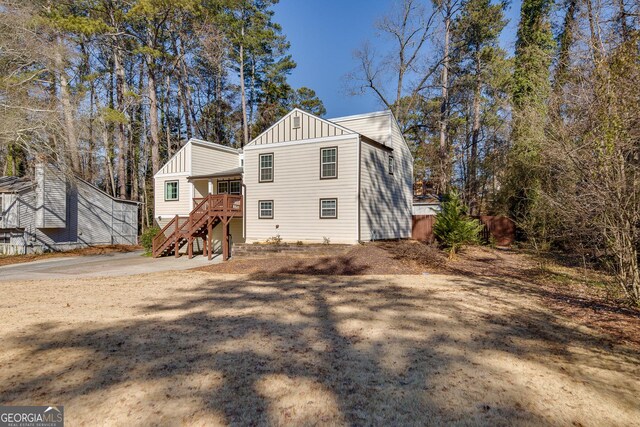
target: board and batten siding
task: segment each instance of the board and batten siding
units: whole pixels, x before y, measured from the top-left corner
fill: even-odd
[[[161,175],[172,174],[190,172],[191,162],[191,144],[187,143],[177,152],[169,159],[165,165],[161,167],[157,174],[163,174]]]
[[[245,147],[244,181],[246,185],[245,208],[247,242],[263,241],[278,234],[284,241],[323,242],[324,237],[329,238],[331,243],[356,243],[358,239],[357,220],[357,149],[359,136],[355,134],[318,142],[299,141],[295,143],[267,144]],[[320,179],[320,149],[327,147],[338,147],[338,179]],[[258,182],[259,154],[273,153],[274,175],[273,182]],[[338,217],[334,219],[320,219],[320,198],[336,198],[338,202]],[[259,200],[273,200],[273,219],[258,219],[258,204]]]
[[[369,240],[403,238],[411,238],[413,161],[411,154],[395,122],[389,112],[389,124],[387,141],[393,149],[393,153],[363,141],[361,145],[361,178],[360,227],[362,240]],[[394,157],[394,174],[389,173],[389,155]]]
[[[338,125],[322,119],[298,109],[294,109],[289,113],[260,135],[251,141],[250,145],[259,145],[320,138],[340,136],[354,133]],[[294,123],[295,117],[299,117],[299,127],[294,127]]]

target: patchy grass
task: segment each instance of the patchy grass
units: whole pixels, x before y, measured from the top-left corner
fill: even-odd
[[[0,255],[0,266],[23,263],[45,259],[60,257],[98,255],[113,253],[123,253],[143,249],[139,246],[127,245],[100,245],[89,247],[76,249],[67,251],[49,252],[38,254],[16,255]]]
[[[494,425],[635,425],[640,417],[640,346],[618,342],[579,320],[561,315],[546,304],[533,289],[515,280],[501,280],[497,277],[397,275],[378,276],[222,275],[198,271],[132,276],[125,282],[118,278],[11,283],[2,284],[3,297],[0,307],[0,391],[3,404],[55,403],[65,405],[69,425],[147,425],[411,425],[415,424]]]

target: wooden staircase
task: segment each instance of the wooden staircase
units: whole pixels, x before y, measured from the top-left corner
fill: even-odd
[[[213,229],[221,223],[223,239],[222,243],[223,253],[223,260],[227,260],[230,256],[229,237],[229,223],[233,217],[241,217],[243,213],[243,203],[242,196],[236,195],[221,194],[219,195],[209,195],[203,198],[194,198],[195,206],[188,216],[175,216],[160,232],[153,240],[153,257],[167,256],[173,254],[178,258],[180,249],[187,243],[189,260],[193,257],[193,244],[195,238],[202,238],[204,242],[203,255],[207,255],[208,259],[212,259],[213,255],[212,241]]]

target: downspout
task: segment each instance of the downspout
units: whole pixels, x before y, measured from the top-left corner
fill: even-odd
[[[358,134],[357,149],[357,195],[356,193],[357,199],[357,243],[361,242],[361,208],[360,210],[361,202],[361,138]]]
[[[242,174],[242,197],[243,195],[242,203],[243,215],[242,217],[243,219],[242,236],[246,243],[246,186],[244,182],[244,174]]]

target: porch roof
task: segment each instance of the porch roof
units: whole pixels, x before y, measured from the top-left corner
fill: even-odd
[[[227,170],[210,174],[198,175],[191,176],[187,177],[188,180],[207,179],[222,177],[225,177],[242,175],[243,171],[243,167],[238,167],[231,169]]]

